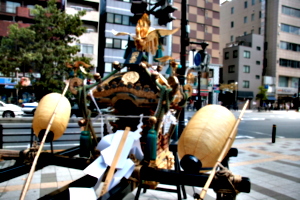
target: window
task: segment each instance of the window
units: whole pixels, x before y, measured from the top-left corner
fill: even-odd
[[[123,23],[122,22],[122,15],[116,14],[114,16],[114,23],[119,24]]]
[[[250,73],[250,67],[251,66],[245,65],[243,67],[243,72],[246,73]]]
[[[129,41],[120,39],[112,38],[106,38],[106,46],[105,46],[106,48],[121,49],[126,49],[126,47],[128,42]]]
[[[300,10],[295,8],[285,7],[287,6],[282,6],[282,13],[293,17],[297,17],[300,18]]]
[[[291,43],[282,41],[280,41],[280,47],[281,49],[295,51],[300,52],[300,44]]]
[[[298,88],[299,82],[299,78],[296,78],[292,77],[291,80],[291,87],[294,88]]]
[[[279,65],[283,67],[299,68],[300,68],[300,61],[291,60],[283,59],[280,58],[279,61]]]
[[[93,11],[93,10],[94,9],[85,7],[77,6],[71,6],[69,7],[79,11],[83,11],[84,10],[88,12]]]
[[[243,88],[249,88],[250,84],[250,82],[248,81],[243,81]]]
[[[136,26],[130,22],[130,16],[123,15],[111,13],[107,13],[107,22],[109,23],[118,24],[125,25]]]
[[[255,0],[252,0],[252,5],[255,5]]]
[[[256,64],[259,65],[262,63],[260,61],[256,61]]]
[[[21,6],[20,3],[16,2],[8,1],[6,1],[6,12],[11,13],[16,13],[16,7],[20,7]]]
[[[238,56],[238,50],[234,50],[233,53],[233,58],[237,58]]]
[[[87,28],[86,30],[86,34],[87,33],[95,32],[95,30],[90,28]]]
[[[232,20],[231,22],[231,28],[235,27],[234,26],[234,22]]]
[[[244,51],[243,56],[245,58],[250,58],[250,51]]]
[[[234,73],[235,71],[235,65],[232,65],[228,66],[228,73]]]
[[[248,34],[247,33],[245,30],[244,35],[244,36]]]
[[[229,52],[225,52],[225,59],[229,59]]]
[[[255,19],[255,14],[253,12],[251,15],[251,21],[254,21]]]
[[[248,6],[248,2],[246,0],[244,3],[244,8],[246,9]]]
[[[34,8],[35,10],[35,6],[33,5],[27,5],[27,9],[28,7],[30,11],[30,14],[29,12],[30,16],[34,16],[33,11]]]
[[[256,75],[255,77],[256,79],[260,79],[260,75]]]
[[[234,40],[234,36],[232,34],[230,37],[230,41],[233,42]]]
[[[280,76],[279,77],[279,87],[288,87],[288,77]]]
[[[79,53],[89,54],[93,54],[94,46],[91,44],[78,44],[76,45],[80,48],[80,52]]]
[[[261,34],[261,27],[259,27],[258,30],[258,34]]]
[[[261,51],[261,47],[259,46],[258,46],[255,48],[259,51]]]
[[[234,7],[231,7],[231,14],[234,14]]]
[[[300,28],[295,26],[285,24],[281,24],[281,31],[294,34],[299,35],[300,35]]]
[[[112,72],[113,71],[112,67],[112,63],[105,63],[105,67],[104,68],[105,72]]]
[[[263,12],[259,11],[259,19],[262,18],[262,13]]]
[[[247,16],[245,16],[244,19],[244,23],[247,23]]]

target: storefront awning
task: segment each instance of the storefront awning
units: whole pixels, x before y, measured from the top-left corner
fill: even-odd
[[[246,98],[250,99],[251,97],[251,100],[254,96],[252,91],[238,91],[237,93],[237,97],[240,98]]]
[[[275,102],[276,98],[273,96],[267,96],[267,99],[270,100],[274,100]]]

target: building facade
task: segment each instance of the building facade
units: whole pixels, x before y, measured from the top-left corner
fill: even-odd
[[[258,92],[258,87],[261,86],[262,78],[261,73],[262,69],[263,55],[263,43],[264,39],[263,36],[255,34],[248,34],[248,35],[236,37],[236,41],[231,43],[227,44],[227,47],[223,49],[223,80],[222,78],[223,84],[229,84],[234,83],[237,87],[232,90],[228,87],[228,91],[223,91],[221,100],[225,106],[231,105],[238,106],[241,108],[243,107],[243,103],[247,100],[254,100]],[[226,87],[223,88],[226,90]],[[239,102],[238,104],[237,99]]]
[[[34,17],[31,11],[36,4],[40,5],[44,7],[47,6],[47,1],[43,0],[33,0],[29,1],[21,0],[12,0],[8,1],[4,0],[0,0],[0,40],[8,35],[9,28],[8,28],[10,24],[18,23],[19,27],[29,27],[34,21]],[[15,86],[20,80],[21,77],[29,77],[25,69],[16,69],[16,71],[12,73],[11,77],[4,77],[0,72],[0,100],[9,103],[17,103],[18,96],[17,94],[17,90]],[[33,98],[31,94],[23,91],[22,97],[18,97],[26,100]],[[57,6],[62,9],[64,8],[64,0],[56,0]]]
[[[233,0],[231,1],[225,1],[221,6],[221,43],[220,48],[223,49],[229,44],[234,42],[238,36],[253,34],[257,34],[263,36],[263,44],[261,53],[263,57],[261,64],[261,68],[257,68],[256,74],[261,74],[262,79],[257,79],[261,85],[268,89],[267,94],[267,102],[274,103],[274,106],[278,108],[281,103],[283,105],[288,104],[295,107],[299,106],[299,99],[298,95],[300,72],[300,51],[299,47],[300,35],[300,2],[296,0],[279,0],[275,1],[269,0],[247,0],[243,1]],[[224,68],[223,75],[224,81],[229,74]],[[257,93],[258,89],[253,88],[253,93]],[[239,65],[238,68],[243,69],[244,65]],[[238,90],[243,89],[240,83]],[[254,78],[253,84],[257,84]],[[252,83],[250,81],[250,87],[252,88]],[[227,67],[223,62],[223,67]],[[226,56],[222,55],[223,59]],[[255,101],[255,94],[253,99]]]
[[[188,23],[188,36],[190,43],[186,49],[186,53],[187,57],[193,57],[187,60],[187,68],[195,68],[194,60],[193,58],[198,51],[201,50],[201,46],[195,43],[207,42],[209,44],[206,48],[207,53],[211,55],[209,67],[211,72],[208,78],[208,87],[201,92],[202,99],[203,105],[208,104],[218,104],[219,86],[219,68],[222,61],[220,55],[220,0],[187,0],[187,9],[186,16]],[[182,44],[180,38],[182,33],[178,32],[173,35],[172,50],[172,56],[177,59],[181,58],[180,57],[180,48]],[[182,0],[174,0],[174,6],[179,9],[173,13],[176,18],[173,22],[173,28],[181,27],[182,11],[181,13]],[[197,93],[196,88],[194,94],[195,96]],[[196,71],[194,74],[197,75]],[[197,76],[194,77],[197,79]]]

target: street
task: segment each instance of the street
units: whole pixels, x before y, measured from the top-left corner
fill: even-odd
[[[276,125],[276,138],[299,138],[300,136],[299,129],[300,131],[300,113],[293,110],[288,111],[275,111],[259,112],[255,111],[247,110],[244,114],[240,123],[238,127],[238,131],[236,139],[240,139],[263,138],[272,138],[272,133],[273,125]],[[194,115],[195,111],[186,111],[185,114],[187,120]],[[241,112],[239,111],[232,111],[237,120]]]
[[[260,112],[248,110],[244,114],[240,123],[238,127],[238,131],[236,139],[269,138],[271,142],[273,127],[274,124],[276,127],[276,138],[299,138],[300,136],[299,132],[300,128],[300,112],[291,111],[282,111]],[[24,136],[11,136],[5,137],[4,141],[26,141],[28,142],[16,143],[4,143],[2,148],[7,149],[21,150],[28,147],[30,142],[31,124],[30,122],[24,123],[1,123],[4,128],[3,134],[24,134]],[[64,134],[59,140],[53,142],[54,150],[58,150],[70,148],[79,145],[80,130],[76,122],[77,118],[70,118],[73,120],[71,124],[70,122]],[[189,119],[194,115],[195,111],[185,111],[185,123],[187,124]],[[100,136],[100,125],[102,125],[98,122],[94,124],[97,136]],[[237,120],[240,114],[240,111],[232,111]],[[46,142],[44,149],[50,149],[50,144]],[[31,120],[30,116],[25,117]],[[9,127],[11,129],[4,129]],[[24,127],[21,130],[20,127]],[[73,140],[71,141],[65,141],[67,140]]]

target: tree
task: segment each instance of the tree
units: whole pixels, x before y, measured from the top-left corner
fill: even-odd
[[[257,95],[256,96],[256,100],[260,100],[260,106],[262,106],[263,101],[266,100],[267,100],[267,89],[264,88],[264,86],[261,86],[257,89],[259,89],[259,91]]]
[[[0,61],[1,71],[5,76],[9,76],[9,73],[14,72],[17,67],[22,71],[31,72],[31,81],[33,89],[35,92],[37,100],[41,99],[45,95],[52,92],[62,92],[64,85],[63,81],[67,78],[67,70],[66,63],[71,61],[73,56],[79,51],[79,47],[73,44],[79,43],[78,37],[85,32],[85,27],[83,27],[80,17],[84,15],[86,11],[80,11],[74,15],[69,15],[58,9],[54,0],[49,0],[46,8],[35,4],[35,9],[33,10],[35,23],[26,28],[20,28],[16,23],[10,26],[8,37],[2,39],[0,49],[1,59]],[[35,76],[39,73],[40,77]]]

